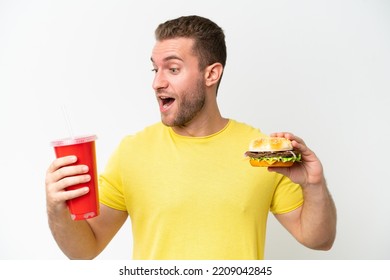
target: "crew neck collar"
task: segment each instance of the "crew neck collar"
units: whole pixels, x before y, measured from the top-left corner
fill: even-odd
[[[212,138],[223,133],[225,131],[231,126],[232,120],[230,119],[228,119],[228,121],[226,125],[220,130],[212,134],[204,136],[187,136],[178,134],[174,131],[172,127],[168,127],[169,131],[172,136],[176,138],[187,139],[192,139],[196,140],[196,139],[200,140],[203,139],[207,139]]]

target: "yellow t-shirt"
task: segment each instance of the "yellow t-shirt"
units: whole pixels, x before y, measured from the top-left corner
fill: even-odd
[[[257,129],[231,119],[224,129],[208,137],[186,137],[178,135],[170,128],[158,123],[147,128],[133,136],[126,136],[110,159],[105,171],[100,175],[100,198],[102,203],[115,209],[126,211],[130,214],[133,233],[133,259],[263,259],[267,219],[269,211],[276,213],[285,213],[297,208],[303,203],[302,188],[280,174],[268,172],[266,168],[252,167],[244,156],[251,140],[263,134]]]

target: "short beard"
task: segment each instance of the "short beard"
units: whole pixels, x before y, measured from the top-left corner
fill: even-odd
[[[206,96],[206,88],[204,83],[202,79],[198,79],[195,90],[191,90],[186,92],[182,95],[184,97],[178,105],[179,110],[177,115],[174,119],[172,123],[164,123],[165,125],[173,127],[183,127],[196,117],[196,116],[203,108],[205,104]]]

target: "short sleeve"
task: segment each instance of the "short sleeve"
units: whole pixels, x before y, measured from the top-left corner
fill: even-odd
[[[119,210],[126,211],[126,206],[124,193],[120,170],[121,170],[121,150],[120,145],[111,156],[103,172],[99,177],[99,196],[100,202],[112,208]]]
[[[275,190],[270,209],[273,214],[281,214],[289,212],[298,208],[303,204],[303,195],[301,186],[292,182],[288,177],[282,176]]]

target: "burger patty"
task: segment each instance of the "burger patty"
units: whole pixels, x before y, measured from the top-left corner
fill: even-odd
[[[257,152],[247,151],[245,154],[245,156],[253,158],[272,157],[294,157],[294,154],[297,158],[299,154],[299,151],[295,150],[291,150],[293,151],[282,151],[272,152],[268,151],[264,152]]]

